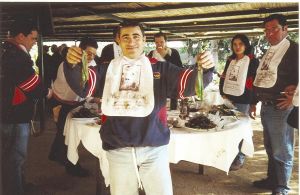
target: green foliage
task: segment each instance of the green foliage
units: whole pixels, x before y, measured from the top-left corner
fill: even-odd
[[[290,32],[289,35],[289,39],[297,43],[299,43],[299,36],[298,32]]]
[[[146,42],[144,49],[145,54],[147,55],[151,52],[149,51],[155,50],[156,46],[155,48],[155,43],[153,42]]]
[[[231,38],[227,39],[222,39],[218,41],[218,64],[216,68],[218,72],[222,72],[222,71],[224,68],[226,61],[226,60],[231,54],[232,53],[231,48]],[[260,35],[260,36],[249,37],[249,39],[253,48],[254,55],[259,59],[263,58],[262,57],[269,47],[269,45],[264,35]],[[299,41],[299,34],[296,32],[290,32],[288,37],[289,39],[298,43]]]

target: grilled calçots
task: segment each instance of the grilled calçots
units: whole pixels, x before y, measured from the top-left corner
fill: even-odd
[[[73,114],[73,118],[91,118],[98,117],[98,115],[94,113],[92,113],[89,109],[85,108],[81,108],[79,111]]]
[[[210,129],[216,127],[216,124],[215,124],[211,121],[204,115],[201,114],[201,115],[195,117],[191,119],[186,123],[185,124],[186,127],[202,129]]]
[[[235,113],[231,110],[233,109],[228,108],[226,105],[222,104],[223,105],[213,105],[210,110],[209,113],[213,114],[217,114],[215,113],[219,112],[219,115],[222,116],[235,116]]]

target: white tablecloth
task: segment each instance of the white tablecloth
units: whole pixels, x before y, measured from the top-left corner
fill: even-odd
[[[101,126],[90,126],[86,124],[91,122],[92,120],[89,119],[85,120],[76,120],[72,119],[72,113],[68,113],[64,129],[65,143],[68,147],[67,152],[67,158],[74,164],[76,164],[79,158],[78,151],[78,147],[81,141],[86,149],[99,159],[100,167],[105,180],[106,185],[109,186],[109,167],[107,159],[105,150],[102,149],[102,140],[100,139],[100,135],[99,131]],[[80,109],[78,108],[72,111],[74,112]]]
[[[199,132],[188,130],[172,128],[169,146],[169,159],[171,163],[177,163],[181,160],[184,160],[199,164],[215,167],[228,173],[231,164],[238,152],[238,146],[241,140],[244,139],[242,147],[242,152],[248,156],[253,156],[254,150],[252,139],[252,130],[249,117],[239,117],[239,120],[231,124],[226,125],[223,130],[212,130],[205,132]],[[77,148],[81,140],[84,147],[95,156],[99,158],[101,171],[105,179],[105,183],[109,185],[108,163],[105,152],[102,148],[102,143],[99,132],[100,126],[95,127],[86,125],[86,121],[81,121],[72,119],[70,113],[67,117],[64,131],[65,139],[65,143],[68,147],[67,156],[70,161],[75,164],[79,158]]]
[[[169,145],[169,161],[172,163],[177,163],[181,160],[192,162],[199,164],[215,167],[228,173],[230,166],[238,152],[238,146],[241,140],[244,140],[242,146],[241,151],[248,156],[252,157],[254,152],[254,148],[252,140],[252,130],[250,120],[246,117],[239,117],[239,120],[231,124],[226,125],[223,130],[212,130],[205,132],[186,131],[183,127],[178,129],[176,128],[172,129],[171,139]]]

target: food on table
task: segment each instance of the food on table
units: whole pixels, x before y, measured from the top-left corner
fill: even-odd
[[[177,128],[182,127],[184,126],[185,120],[183,120],[179,117],[168,117],[167,121],[168,127],[173,127]]]
[[[209,113],[213,114],[217,114],[215,113],[219,112],[219,115],[222,116],[235,116],[234,110],[233,112],[232,109],[228,108],[226,105],[222,104],[223,105],[213,105],[209,111]]]
[[[89,109],[82,107],[79,111],[73,114],[73,118],[91,118],[98,117],[100,116],[96,114],[91,112]]]
[[[101,119],[99,119],[94,122],[98,125],[101,125]]]
[[[205,115],[201,114],[191,119],[186,123],[185,124],[186,127],[201,129],[210,129],[216,127],[216,123],[215,125],[210,119],[208,119]]]

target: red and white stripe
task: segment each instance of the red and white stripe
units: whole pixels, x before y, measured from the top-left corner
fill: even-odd
[[[186,69],[183,73],[181,78],[180,79],[179,97],[182,99],[186,98],[183,96],[183,94],[184,92],[186,87],[186,83],[189,76],[192,71],[193,73],[193,69]]]
[[[20,88],[24,91],[28,92],[34,89],[40,82],[40,80],[39,75],[35,74],[33,74],[30,78],[25,81],[18,86]]]
[[[96,74],[94,70],[90,69],[88,69],[89,73],[89,78],[90,78],[88,82],[89,82],[90,87],[87,97],[93,96],[92,95],[94,92],[96,84]]]

